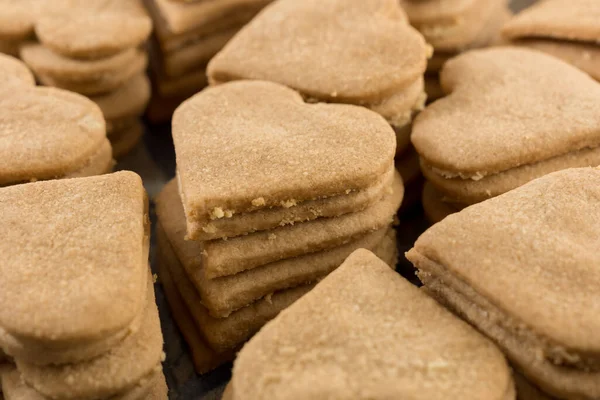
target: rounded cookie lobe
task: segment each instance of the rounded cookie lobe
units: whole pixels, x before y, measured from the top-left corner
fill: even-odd
[[[35,86],[35,79],[32,73],[25,64],[16,58],[4,54],[0,54],[0,90],[15,84],[22,84],[26,86]]]

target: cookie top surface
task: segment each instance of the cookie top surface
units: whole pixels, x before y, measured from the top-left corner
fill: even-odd
[[[501,310],[544,337],[570,350],[599,353],[600,339],[596,333],[600,330],[600,315],[597,298],[600,287],[600,256],[597,250],[600,245],[600,168],[582,168],[565,170],[542,177],[503,195],[467,208],[460,213],[451,215],[425,232],[417,241],[412,251],[423,255],[460,279]]]
[[[431,104],[415,120],[411,139],[421,157],[445,176],[458,175],[476,179],[525,164],[533,163],[587,147],[597,147],[600,143],[600,85],[578,69],[558,59],[533,50],[508,47],[498,47],[481,50],[470,51],[448,61],[441,72],[441,85],[448,96]]]
[[[232,381],[234,393],[240,393],[245,400],[268,398],[387,399],[394,398],[427,399],[504,399],[512,384],[511,373],[503,356],[493,344],[395,272],[369,251],[362,249],[356,251],[335,271],[267,325],[245,345],[234,364]]]
[[[333,0],[325,2],[317,0],[280,0],[267,7],[253,20],[241,30],[209,64],[207,74],[213,82],[223,82],[238,79],[257,79],[273,81],[289,86],[307,95],[339,102],[357,102],[384,98],[413,82],[426,70],[427,46],[422,36],[408,24],[406,16],[396,0]]]
[[[32,34],[36,18],[43,9],[43,2],[40,0],[0,0],[0,39],[11,41],[19,41],[24,39]]]
[[[0,54],[0,88],[4,88],[8,86],[16,85],[35,86],[35,79],[32,73],[25,64],[16,58],[4,54]]]
[[[443,22],[447,20],[455,20],[482,1],[482,0],[401,0],[400,3],[410,19],[411,23],[417,24],[437,22]],[[490,0],[483,0],[485,2]]]
[[[150,33],[152,25],[140,0],[65,0],[41,1],[25,0],[34,4],[25,11],[29,14],[27,19],[21,18],[36,34],[41,43],[55,51],[66,56],[76,58],[98,58],[112,55],[131,47],[136,47],[146,40]],[[5,14],[3,9],[0,14]]]
[[[144,74],[139,74],[131,79],[123,86],[119,90],[103,95],[90,98],[99,106],[107,120],[128,117],[134,117],[142,114],[147,105],[151,95],[151,90],[149,78]]]
[[[59,89],[46,87],[33,87],[22,85],[13,90],[0,90],[0,185],[60,177],[83,167],[90,157],[97,152],[106,139],[106,131],[104,119],[98,106],[88,99],[80,95]]]
[[[238,212],[269,207],[286,207],[303,201],[329,196],[346,194],[369,187],[389,169],[393,162],[395,150],[395,133],[385,120],[377,114],[362,107],[334,104],[306,104],[297,92],[278,84],[260,81],[238,81],[206,89],[179,106],[173,117],[173,134],[176,151],[180,190],[187,216],[192,218],[212,215],[216,208]]]
[[[537,3],[519,13],[503,27],[503,34],[508,38],[531,37],[544,37],[568,40],[577,40],[594,42],[600,44],[600,3],[596,0],[544,0]]]
[[[0,189],[0,204],[2,211],[0,227],[0,250],[3,255],[0,271],[0,327],[15,336],[27,339],[50,342],[64,342],[97,339],[126,328],[141,309],[147,274],[147,252],[145,239],[148,234],[145,192],[139,176],[129,171],[94,177],[47,181],[12,186]]]

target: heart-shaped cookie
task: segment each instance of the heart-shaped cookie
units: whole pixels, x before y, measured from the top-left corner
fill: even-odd
[[[441,83],[448,96],[432,104],[418,116],[413,127],[412,142],[426,165],[445,178],[481,179],[487,176],[528,164],[538,163],[584,149],[598,147],[600,143],[600,85],[584,73],[564,62],[536,51],[509,47],[499,47],[468,52],[447,62],[441,74]]]
[[[216,218],[231,218],[233,214],[272,207],[290,208],[302,202],[326,197],[346,195],[369,187],[392,167],[395,150],[395,133],[383,118],[371,111],[357,106],[324,104],[306,104],[297,92],[275,83],[256,81],[240,81],[204,90],[180,106],[173,117],[173,134],[176,150],[180,191],[188,222],[207,223]]]
[[[100,109],[90,100],[77,94],[53,88],[35,87],[32,75],[20,61],[7,56],[0,56],[0,144],[0,186],[36,180],[66,177],[95,175],[107,172],[112,168],[111,149],[107,139],[104,119]]]
[[[111,56],[126,49],[140,45],[150,34],[152,24],[140,0],[1,0],[0,5],[0,38],[22,40],[35,33],[40,42],[57,53],[74,58],[99,58]]]
[[[224,82],[237,79],[258,79],[274,81],[296,89],[306,96],[334,102],[373,103],[383,100],[403,89],[419,78],[426,69],[427,47],[422,36],[407,23],[407,18],[396,0],[332,0],[324,2],[319,0],[280,0],[267,7],[238,34],[210,63],[207,71],[211,82]]]
[[[134,324],[143,307],[148,279],[148,239],[149,233],[146,196],[139,176],[131,172],[119,172],[114,174],[76,179],[54,180],[0,188],[0,234],[3,238],[0,244],[3,260],[0,266],[0,346],[15,358],[28,363],[39,364],[74,362],[91,358],[108,350],[139,325]]]

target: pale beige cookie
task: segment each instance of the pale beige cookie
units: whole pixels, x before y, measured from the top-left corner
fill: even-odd
[[[240,352],[234,364],[232,382],[234,400],[247,400],[273,398],[289,398],[382,399],[401,398],[436,400],[440,399],[506,400],[516,398],[510,369],[499,350],[471,327],[457,318],[392,270],[382,261],[366,250],[357,250],[335,271],[322,281],[309,293],[281,313],[248,342]]]
[[[4,260],[0,266],[0,344],[7,353],[23,362],[41,364],[75,362],[96,356],[111,348],[137,326],[145,295],[147,272],[149,224],[146,195],[139,176],[130,172],[120,172],[114,174],[95,177],[41,182],[12,186],[0,189],[0,201],[3,210],[0,231],[2,238],[0,249]]]
[[[26,384],[18,370],[12,366],[0,366],[0,381],[4,386],[4,393],[7,400],[56,400],[45,396]],[[123,393],[111,396],[109,400],[167,400],[167,391],[165,379],[163,373],[159,371],[139,382],[131,389]],[[2,397],[2,393],[0,393],[0,400]]]
[[[241,27],[236,27],[231,29],[225,30],[189,44],[186,46],[168,53],[161,53],[162,67],[165,75],[170,78],[175,78],[206,66],[210,59],[217,54],[238,31]]]
[[[100,109],[88,99],[82,96],[55,88],[28,87],[30,82],[25,85],[19,85],[18,90],[0,90],[0,131],[4,132],[0,145],[0,186],[36,180],[49,179],[64,177],[77,172],[90,164],[94,157],[105,151],[106,140],[105,123]]]
[[[210,240],[224,238],[230,238],[305,222],[324,217],[329,218],[337,217],[346,214],[361,211],[373,205],[384,197],[393,181],[395,168],[391,166],[388,172],[378,179],[368,188],[344,195],[304,202],[289,208],[270,208],[235,215],[230,218],[212,220],[209,225],[201,226],[195,222],[191,224],[192,230],[196,234],[187,237],[193,240]],[[175,181],[167,185],[176,185]]]
[[[186,101],[175,113],[173,119],[173,134],[177,157],[179,186],[188,222],[188,233],[192,238],[195,233],[189,229],[192,222],[206,227],[212,220],[231,217],[235,214],[271,207],[290,208],[305,201],[350,194],[368,187],[388,170],[393,161],[395,150],[395,134],[382,117],[366,109],[350,105],[306,104],[297,92],[280,85],[256,80],[231,83],[206,90]]]
[[[108,57],[130,48],[138,47],[147,39],[151,31],[152,24],[140,0],[58,0],[51,10],[37,17],[35,24],[35,32],[41,43],[54,51],[67,57],[88,59]]]
[[[600,285],[600,260],[597,250],[600,245],[600,168],[581,168],[561,171],[540,178],[503,195],[467,208],[461,212],[447,217],[424,233],[406,257],[420,270],[419,275],[429,291],[494,340],[516,366],[532,383],[551,395],[560,398],[595,399],[600,396],[599,366],[600,342],[597,332],[600,327],[600,319],[594,304]]]
[[[43,45],[35,43],[29,43],[22,46],[20,51],[20,55],[24,62],[38,75],[48,76],[53,79],[70,81],[75,82],[84,82],[104,79],[108,75],[118,75],[120,71],[127,68],[130,64],[144,62],[145,56],[143,51],[138,49],[132,48],[125,50],[110,57],[93,60],[79,60],[66,57],[54,52]]]
[[[600,82],[600,43],[596,44],[580,42],[540,39],[520,39],[510,43],[517,45],[524,46],[546,53],[563,60],[573,65],[587,73],[593,78]]]
[[[210,348],[199,332],[191,314],[177,290],[169,273],[168,266],[162,260],[159,252],[156,265],[158,269],[158,276],[163,288],[171,314],[182,335],[187,343],[190,350],[192,359],[195,369],[198,374],[205,374],[234,359],[236,354],[235,350],[219,353]]]
[[[76,178],[100,175],[112,172],[114,166],[113,153],[110,141],[106,138],[99,148],[98,151],[91,155],[85,163],[81,167],[62,176],[59,178]]]
[[[147,8],[152,17],[154,24],[154,35],[162,52],[167,53],[181,49],[219,33],[234,29],[238,30],[253,18],[268,2],[260,3],[256,5],[251,2],[244,6],[229,7],[225,12],[216,14],[208,20],[196,19],[194,24],[184,31],[180,33],[175,33],[171,31],[159,8],[154,0],[143,0]]]
[[[425,216],[432,225],[439,222],[449,215],[453,214],[461,210],[453,204],[443,201],[443,195],[435,189],[435,187],[430,183],[426,181],[422,195],[422,203],[425,215]]]
[[[113,151],[113,157],[118,160],[130,153],[140,142],[143,136],[144,130],[143,124],[138,120],[131,126],[120,132],[114,133],[110,138]]]
[[[600,116],[597,105],[600,100],[600,85],[584,73],[564,62],[536,51],[510,47],[498,47],[481,50],[474,50],[459,56],[446,63],[441,74],[441,85],[448,96],[433,103],[416,118],[411,139],[418,153],[436,173],[448,179],[456,177],[475,181],[507,170],[600,145]]]
[[[354,250],[361,247],[374,250],[382,241],[400,204],[401,198],[392,201],[390,210],[382,213],[384,217],[379,223],[375,222],[379,218],[376,213],[367,212],[361,217],[373,217],[374,221],[366,225],[370,228],[337,243],[312,243],[313,249],[301,251],[308,254],[280,260],[271,256],[268,260],[260,257],[261,244],[265,246],[265,252],[273,247],[272,242],[277,243],[277,236],[270,240],[267,235],[260,241],[252,241],[253,247],[232,247],[230,251],[235,254],[229,257],[221,251],[220,245],[228,243],[224,241],[199,243],[185,240],[185,222],[181,206],[171,199],[172,193],[162,191],[157,200],[157,211],[160,222],[173,249],[203,298],[203,302],[213,315],[223,317],[235,310],[274,291],[314,281],[321,278],[334,269]],[[352,214],[348,214],[348,218],[337,225],[336,219],[323,219],[324,223],[314,224],[322,220],[295,225],[291,233],[296,233],[298,243],[305,243],[302,248],[308,248],[314,238],[322,236],[321,230],[331,234],[354,221],[359,225],[363,225],[359,217],[352,219]],[[207,269],[210,260],[213,265],[224,260],[229,260],[229,264],[247,269],[234,275],[222,276],[214,279]],[[244,253],[254,254],[254,260],[250,257],[248,264],[244,264],[242,257]],[[215,257],[211,256],[213,248]],[[391,258],[381,254],[386,259]],[[303,225],[308,225],[300,230]]]
[[[505,12],[508,0],[450,0],[427,0],[423,1],[403,0],[401,3],[407,13],[409,20],[424,36],[428,43],[432,45],[436,51],[456,52],[470,47],[480,38],[487,35],[491,26],[495,26],[496,31],[500,31],[500,24],[494,23],[500,19],[496,16]]]
[[[506,37],[511,39],[528,37],[549,38],[597,43],[600,41],[600,4],[595,0],[547,0],[539,2],[519,13],[504,26],[503,33]]]
[[[148,58],[146,52],[139,52],[131,61],[121,69],[110,74],[100,75],[94,78],[83,80],[74,80],[69,76],[58,78],[49,75],[38,73],[37,76],[41,83],[47,86],[51,86],[60,88],[88,96],[94,96],[105,95],[108,93],[113,92],[121,88],[131,80],[145,71],[148,62]]]
[[[241,30],[209,64],[207,71],[211,85],[239,79],[253,79],[274,81],[298,90],[307,98],[330,102],[360,104],[373,109],[379,109],[392,125],[401,126],[410,121],[410,113],[420,107],[424,101],[421,91],[416,98],[404,94],[420,79],[426,67],[426,61],[430,51],[421,35],[408,24],[406,18],[397,1],[391,0],[364,1],[360,0],[335,0],[324,3],[317,0],[298,2],[294,0],[282,0],[270,6]],[[404,104],[409,97],[414,100],[405,108],[399,109],[400,100]]]
[[[203,1],[192,4],[183,4],[169,0],[151,0],[168,28],[169,32],[173,34],[180,34],[194,29],[194,28],[208,24],[216,20],[220,20],[224,17],[234,14],[242,10],[254,9],[259,11],[273,0],[241,0]]]
[[[14,85],[35,86],[35,79],[32,73],[23,62],[11,56],[3,54],[0,54],[0,92],[9,87]]]
[[[404,189],[399,173],[395,173],[394,181],[386,190],[384,196],[373,205],[359,212],[349,213],[333,218],[321,218],[306,222],[222,240],[215,240],[203,242],[190,242],[189,246],[195,246],[202,255],[199,259],[197,253],[187,258],[196,266],[202,265],[206,277],[210,279],[234,274],[276,261],[338,246],[371,232],[388,226],[394,221],[394,217],[402,201]],[[173,225],[173,230],[182,241],[185,237],[185,216],[175,185],[171,184],[157,198],[157,213],[161,220]]]
[[[272,319],[282,310],[286,308],[311,289],[314,285],[306,285],[269,294],[269,296],[260,299],[247,306],[235,311],[225,318],[218,318],[212,317],[204,306],[198,293],[190,282],[170,246],[167,242],[166,245],[160,245],[159,255],[159,263],[164,264],[161,270],[168,269],[168,273],[173,281],[188,310],[191,312],[192,318],[203,339],[210,348],[219,353],[224,353],[236,349],[253,335],[266,323]]]
[[[37,17],[43,9],[43,1],[37,0],[0,0],[0,39],[8,41],[20,41],[25,39],[32,35],[35,22]]]
[[[145,284],[146,294],[143,309],[139,311],[143,314],[141,324],[138,329],[128,334],[124,340],[100,356],[91,360],[71,365],[49,366],[38,366],[21,361],[19,358],[15,358],[17,367],[26,383],[40,393],[50,398],[59,399],[88,399],[107,398],[133,389],[140,381],[152,377],[157,371],[161,371],[161,365],[163,339],[155,300],[153,283],[151,274],[149,270],[145,271],[146,280]]]
[[[100,108],[106,120],[114,120],[135,117],[142,115],[147,105],[150,98],[150,84],[148,79],[145,74],[139,74],[129,80],[126,84],[115,91],[101,96],[90,97]]]

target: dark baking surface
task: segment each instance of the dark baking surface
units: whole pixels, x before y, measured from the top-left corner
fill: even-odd
[[[223,390],[230,377],[231,364],[224,365],[211,373],[199,376],[195,373],[188,349],[172,319],[160,285],[156,285],[156,299],[159,307],[167,357],[163,367],[169,388],[169,398],[173,400],[220,399]],[[157,194],[165,183],[175,175],[175,159],[169,124],[161,125],[147,124],[147,131],[142,144],[117,165],[117,169],[130,169],[140,174],[151,198]],[[411,265],[402,255],[410,249],[416,239],[427,227],[421,207],[416,206],[401,216],[398,231],[398,245],[400,260],[398,267],[398,272],[414,283],[418,283]],[[514,0],[512,6],[516,12],[530,4],[535,0]],[[151,218],[154,226],[156,221],[153,204],[151,210]],[[151,265],[155,255],[151,250]]]

